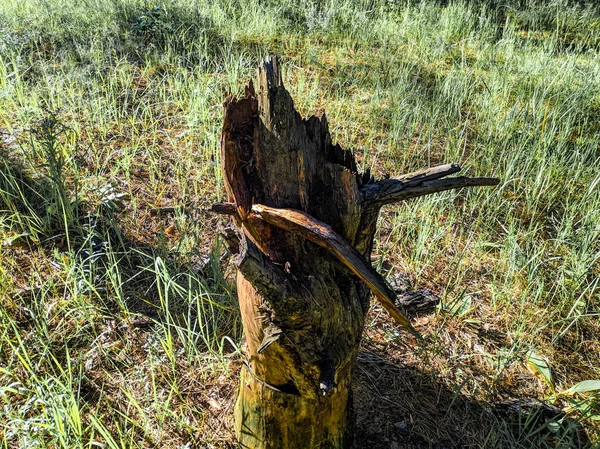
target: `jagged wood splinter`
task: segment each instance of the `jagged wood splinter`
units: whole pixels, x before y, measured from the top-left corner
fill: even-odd
[[[441,191],[465,187],[495,185],[499,180],[491,178],[445,178],[461,170],[457,165],[445,165],[375,182],[369,172],[359,174],[352,153],[332,143],[325,116],[303,119],[295,109],[293,100],[283,85],[278,59],[273,58],[260,65],[257,72],[256,89],[250,82],[242,99],[228,98],[224,106],[224,119],[221,137],[221,162],[228,203],[213,205],[213,211],[231,215],[233,227],[224,232],[237,266],[237,291],[246,340],[246,362],[242,370],[235,410],[235,428],[241,446],[259,449],[337,449],[351,447],[351,379],[372,291],[388,312],[414,335],[419,335],[394,302],[395,294],[369,262],[380,208],[384,205]]]

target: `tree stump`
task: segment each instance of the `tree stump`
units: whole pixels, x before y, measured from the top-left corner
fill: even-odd
[[[397,178],[375,182],[368,172],[359,173],[352,153],[332,143],[325,116],[303,119],[295,109],[292,98],[283,85],[279,61],[273,57],[258,67],[256,89],[250,81],[243,98],[227,98],[224,107],[224,121],[221,138],[221,157],[223,176],[229,202],[212,206],[215,212],[232,215],[232,225],[224,233],[237,265],[237,289],[246,341],[246,362],[242,370],[235,410],[235,428],[241,447],[263,449],[349,448],[352,444],[351,419],[352,402],[351,381],[371,292],[399,323],[418,336],[402,312],[394,304],[395,293],[369,263],[379,210],[383,205],[444,190],[477,185],[494,185],[498,180],[487,178],[441,178],[461,170],[455,165],[441,166]]]

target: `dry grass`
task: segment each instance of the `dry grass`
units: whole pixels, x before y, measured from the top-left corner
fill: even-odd
[[[470,175],[497,175],[504,180],[499,189],[444,194],[384,210],[376,243],[375,265],[386,276],[406,273],[417,287],[427,287],[442,298],[440,309],[413,322],[427,338],[422,345],[400,331],[378,307],[372,309],[357,367],[355,397],[357,447],[371,448],[517,447],[582,448],[577,419],[592,443],[598,439],[599,393],[569,396],[560,393],[581,381],[600,378],[599,314],[600,242],[599,140],[600,84],[598,61],[600,12],[592,5],[558,1],[507,7],[459,2],[406,4],[398,2],[286,2],[170,2],[152,16],[152,5],[132,0],[81,2],[7,0],[0,7],[0,442],[7,448],[143,447],[186,448],[235,448],[231,414],[243,340],[231,278],[233,269],[215,234],[219,219],[204,210],[222,197],[218,148],[222,101],[228,92],[239,92],[261,58],[272,52],[284,56],[285,81],[304,115],[326,113],[336,142],[354,150],[361,165],[378,175],[402,173],[444,162],[461,162]],[[517,398],[535,398],[554,403],[569,416],[549,425],[543,413],[515,415],[496,405]],[[535,354],[551,367],[551,383],[530,363]]]

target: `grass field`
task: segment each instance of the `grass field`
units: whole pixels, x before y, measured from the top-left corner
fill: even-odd
[[[0,0],[0,447],[9,448],[233,448],[232,410],[243,341],[229,259],[215,232],[219,220],[205,211],[223,195],[219,161],[219,137],[224,96],[241,92],[261,58],[277,53],[284,60],[285,81],[303,115],[327,113],[334,140],[355,152],[361,166],[379,175],[396,175],[443,163],[459,162],[468,176],[500,176],[500,187],[439,194],[384,210],[376,242],[375,264],[389,278],[403,274],[417,287],[428,287],[443,299],[437,311],[413,322],[427,338],[420,344],[396,327],[377,306],[372,308],[356,373],[357,446],[363,448],[581,448],[574,435],[586,432],[590,447],[599,447],[600,381],[600,365],[600,5],[565,0],[505,2],[354,0],[166,0]],[[503,418],[495,405],[517,398],[541,398],[566,412],[566,417],[548,422],[540,415]]]

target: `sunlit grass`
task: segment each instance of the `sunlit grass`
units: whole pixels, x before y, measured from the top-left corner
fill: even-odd
[[[355,151],[360,165],[378,175],[398,174],[437,164],[458,161],[469,175],[501,177],[501,187],[440,194],[385,210],[375,245],[375,264],[387,276],[406,271],[417,285],[431,287],[443,300],[438,312],[418,328],[431,339],[429,348],[408,349],[418,368],[479,401],[524,396],[552,399],[551,389],[525,367],[532,348],[550,364],[557,392],[584,380],[599,378],[600,284],[600,11],[597,6],[560,0],[494,7],[483,2],[369,2],[334,0],[328,2],[176,1],[163,4],[131,0],[39,1],[4,0],[0,5],[0,397],[0,439],[6,447],[178,447],[227,446],[232,440],[229,412],[242,339],[227,256],[216,240],[217,219],[203,210],[223,197],[219,152],[222,103],[227,94],[240,94],[259,60],[274,52],[283,56],[285,81],[303,115],[326,112],[336,142]],[[510,447],[504,428],[467,443],[484,447]],[[378,335],[382,317],[376,315],[366,335],[399,343],[403,339],[388,326]]]

